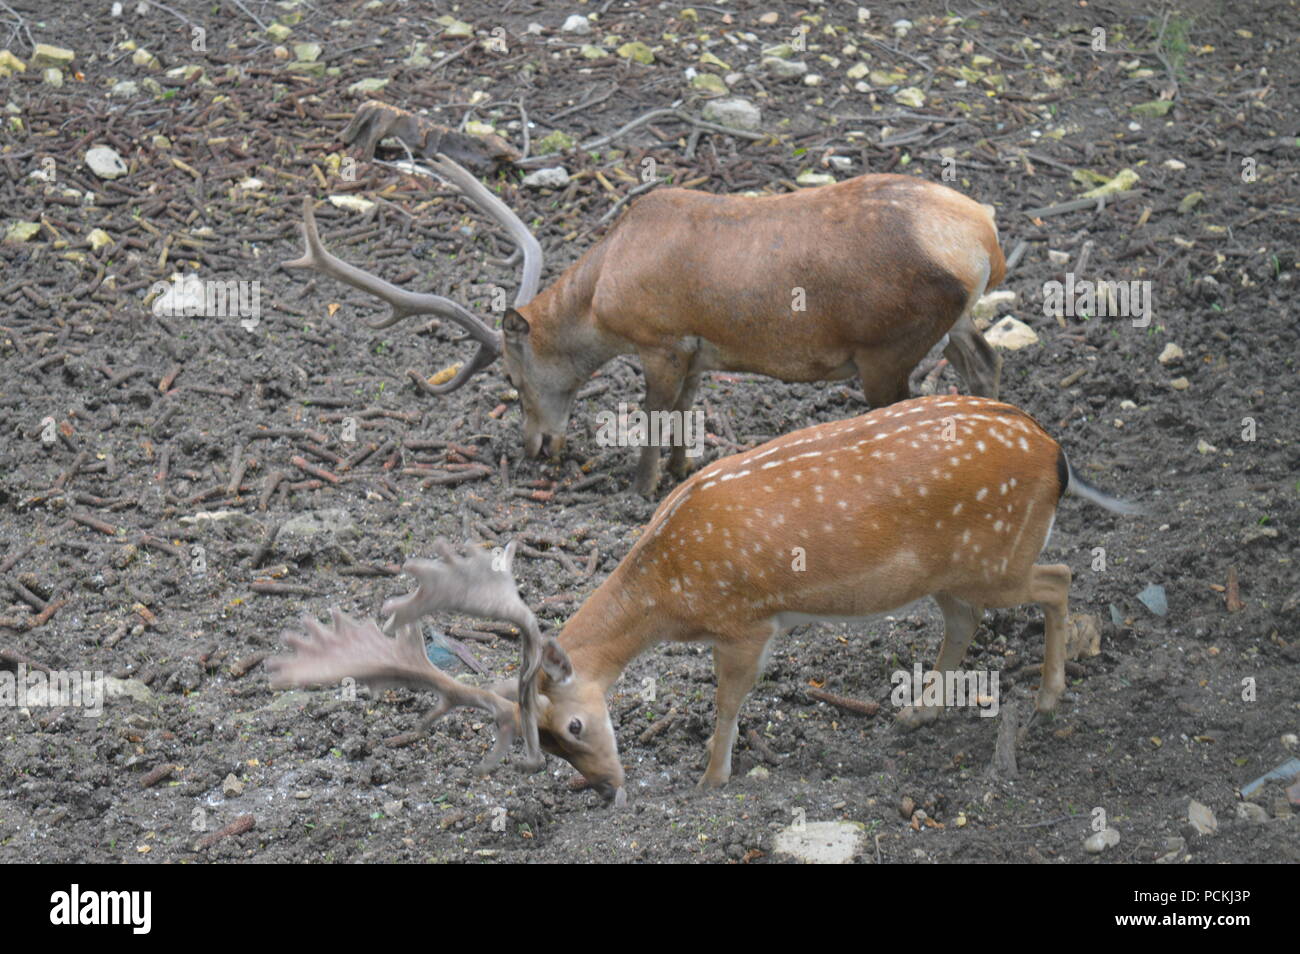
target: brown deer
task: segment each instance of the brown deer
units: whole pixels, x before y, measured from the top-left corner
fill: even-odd
[[[302,218],[307,254],[284,265],[315,270],[389,302],[394,313],[371,327],[384,328],[412,314],[436,314],[461,325],[478,344],[476,353],[438,393],[454,391],[500,356],[523,405],[525,451],[530,456],[561,451],[577,390],[601,367],[619,354],[638,354],[646,381],[645,411],[689,413],[702,375],[711,370],[755,372],[793,383],[857,377],[871,406],[883,406],[908,397],[908,372],[946,335],[945,354],[974,393],[997,398],[1001,361],[970,320],[970,309],[983,293],[1000,282],[1006,270],[991,209],[945,186],[904,175],[868,175],[796,193],[770,196],[725,196],[668,187],[637,198],[609,234],[538,295],[542,248],[518,217],[472,175],[444,153],[431,157],[435,170],[508,231],[523,253],[523,274],[513,308],[504,313],[502,334],[447,297],[409,293],[326,252],[307,201]],[[429,146],[404,111],[370,102],[361,108],[344,139],[360,138],[366,155],[385,131],[411,139],[412,149]],[[648,497],[658,483],[659,447],[641,448],[634,487]],[[679,479],[690,469],[680,429],[674,434],[669,469]]]
[[[945,674],[960,666],[984,609],[1039,603],[1046,616],[1046,645],[1036,709],[1051,712],[1063,694],[1070,568],[1035,563],[1050,534],[1058,501],[1067,490],[1114,512],[1135,513],[1138,508],[1096,489],[1077,477],[1059,446],[1031,416],[1012,406],[984,398],[935,396],[898,403],[857,418],[810,427],[709,465],[674,490],[661,504],[629,553],[564,626],[558,638],[543,637],[515,590],[508,554],[456,557],[444,542],[436,545],[442,561],[413,560],[405,567],[419,582],[416,592],[383,606],[400,638],[391,640],[374,625],[337,616],[330,628],[308,621],[311,637],[287,636],[297,654],[272,660],[275,686],[328,684],[349,676],[364,682],[433,688],[443,699],[423,725],[457,705],[478,706],[495,716],[499,738],[483,768],[495,767],[517,733],[525,736],[526,769],[539,765],[538,745],[566,759],[609,799],[622,801],[624,775],[605,697],[629,661],[662,641],[712,643],[717,680],[716,721],[701,787],[717,787],[728,781],[739,710],[775,638],[802,622],[863,619],[932,595],[942,612],[945,630],[936,668]],[[516,686],[476,689],[453,680],[429,663],[413,620],[437,610],[502,618],[517,623],[524,635],[524,662]],[[937,717],[941,708],[927,703],[899,711],[905,728]]]

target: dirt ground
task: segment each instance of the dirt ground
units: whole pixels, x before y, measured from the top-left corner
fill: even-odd
[[[72,707],[0,707],[0,860],[33,862],[782,861],[774,836],[798,818],[861,824],[860,862],[1300,862],[1300,831],[1283,781],[1264,785],[1245,808],[1238,789],[1294,756],[1300,721],[1300,455],[1296,447],[1297,15],[1293,2],[1199,3],[1167,12],[1122,3],[874,4],[861,23],[854,4],[605,2],[444,4],[171,2],[169,9],[13,1],[0,16],[0,43],[28,66],[0,82],[0,229],[36,222],[36,235],[0,245],[0,668],[103,671],[117,692],[96,719]],[[520,187],[521,169],[501,173],[499,193],[541,237],[550,280],[601,237],[648,156],[676,182],[715,192],[793,190],[801,173],[904,172],[950,184],[996,208],[1005,251],[1026,245],[1004,285],[1039,342],[1005,355],[1002,396],[1039,417],[1092,482],[1149,506],[1146,516],[1122,518],[1067,498],[1044,559],[1073,567],[1072,609],[1101,620],[1101,654],[1074,662],[1062,710],[1031,725],[1017,748],[1018,776],[989,774],[1000,722],[964,710],[910,736],[893,726],[889,673],[935,659],[941,619],[929,602],[868,625],[800,627],[782,641],[743,710],[731,784],[696,796],[713,715],[712,660],[704,647],[661,647],[635,661],[609,703],[628,774],[629,808],[610,812],[554,757],[538,776],[471,774],[493,736],[475,713],[452,713],[425,739],[395,747],[431,702],[411,692],[270,691],[262,662],[301,613],[376,615],[383,600],[408,590],[397,569],[439,537],[528,544],[515,569],[524,595],[547,625],[559,626],[627,551],[655,505],[630,493],[635,452],[595,444],[597,414],[643,395],[635,361],[612,362],[583,390],[560,462],[523,460],[517,402],[499,365],[448,397],[431,397],[412,383],[466,357],[453,332],[418,318],[375,332],[378,304],[331,281],[277,267],[297,253],[301,196],[369,198],[368,212],[321,204],[321,232],[337,254],[415,290],[435,290],[485,312],[491,284],[514,289],[508,241],[445,187],[364,161],[348,181],[338,134],[366,97],[420,110],[453,127],[480,121],[522,151],[519,103],[528,115],[531,153],[555,130],[582,144],[666,106],[698,117],[708,99],[685,71],[715,75],[761,109],[761,139],[716,132],[668,117],[544,162],[577,177],[557,192]],[[863,412],[857,384],[786,385],[750,375],[714,375],[701,390],[713,458],[807,425]],[[987,616],[966,666],[1001,671],[1003,699],[1030,708],[1044,634],[1039,610],[1026,607]],[[1043,315],[1044,285],[1074,267],[1089,242],[1088,278],[1150,281],[1155,314],[1146,328],[1119,317]],[[261,320],[155,316],[146,301],[175,273],[261,283]],[[491,672],[511,673],[517,644],[471,620],[439,620]],[[1128,168],[1139,180],[1106,203],[1051,215],[1036,211],[1078,197],[1077,169],[1111,178]],[[33,40],[76,51],[57,88],[31,60]],[[761,50],[795,39],[809,74],[781,80]],[[96,145],[117,151],[127,174],[100,180],[83,161]],[[810,687],[882,704],[872,718],[812,698]],[[1083,850],[1099,808],[1121,840],[1100,855]],[[423,487],[428,474],[462,474],[469,458],[489,464],[486,478]],[[1188,822],[1192,800],[1217,816],[1211,835]],[[587,36],[560,30],[572,13],[598,15]],[[649,65],[616,53],[634,39],[653,49]],[[1168,610],[1160,616],[1136,597],[1162,586]],[[472,24],[472,40],[436,20],[448,12]]]

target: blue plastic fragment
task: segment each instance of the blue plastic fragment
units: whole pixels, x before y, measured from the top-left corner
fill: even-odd
[[[1268,782],[1274,780],[1286,781],[1300,774],[1300,759],[1293,758],[1248,784],[1239,791],[1243,797],[1248,797]]]
[[[1119,609],[1112,602],[1109,606],[1110,615],[1112,623],[1116,626],[1123,626],[1124,620],[1123,616]]]
[[[1162,586],[1155,584],[1149,584],[1137,597],[1140,602],[1156,615],[1162,617],[1167,616],[1168,608],[1165,590]]]

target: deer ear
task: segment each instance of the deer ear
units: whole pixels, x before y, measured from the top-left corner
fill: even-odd
[[[515,308],[508,308],[503,319],[503,326],[506,337],[520,337],[529,335],[530,328],[526,319]]]
[[[564,683],[572,676],[573,668],[569,658],[563,649],[553,637],[548,637],[543,641],[542,652],[542,662],[543,668],[549,680],[556,683]]]

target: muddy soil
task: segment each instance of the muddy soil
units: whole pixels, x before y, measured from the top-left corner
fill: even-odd
[[[1264,785],[1245,809],[1238,789],[1293,756],[1300,723],[1300,455],[1296,446],[1297,22],[1291,3],[1193,4],[1162,18],[1126,4],[1013,3],[966,11],[929,1],[875,5],[861,24],[851,3],[806,8],[779,0],[694,7],[644,2],[476,4],[453,11],[477,32],[467,39],[431,4],[170,4],[171,10],[12,1],[0,39],[28,68],[0,81],[0,227],[37,223],[33,236],[0,247],[0,676],[31,667],[106,672],[116,693],[97,718],[72,707],[0,707],[0,860],[34,862],[648,861],[775,862],[775,834],[798,818],[862,825],[860,862],[1300,861],[1300,836],[1284,782]],[[385,598],[407,591],[397,569],[439,537],[529,545],[515,568],[525,599],[556,628],[627,552],[654,505],[630,493],[634,451],[596,445],[597,414],[642,399],[636,362],[614,361],[583,390],[560,462],[523,459],[517,402],[499,365],[451,396],[430,397],[415,382],[467,356],[452,329],[419,319],[372,331],[378,304],[333,282],[277,267],[297,253],[300,196],[367,199],[366,212],[321,203],[320,228],[335,252],[410,289],[434,290],[487,312],[492,286],[514,289],[508,240],[446,188],[378,164],[341,162],[340,130],[366,97],[425,111],[444,124],[487,123],[522,152],[521,103],[533,156],[556,130],[582,144],[674,103],[697,117],[708,100],[685,71],[714,75],[762,110],[758,139],[656,118],[598,147],[561,151],[571,184],[553,192],[520,187],[521,170],[505,169],[496,185],[542,239],[551,279],[609,229],[608,211],[638,183],[645,158],[676,182],[715,192],[793,190],[801,173],[903,172],[942,181],[995,206],[1006,251],[1024,247],[1004,284],[1038,343],[1004,355],[1003,396],[1039,417],[1092,482],[1149,506],[1146,516],[1122,518],[1067,498],[1045,557],[1073,568],[1072,609],[1100,620],[1101,654],[1073,662],[1062,710],[1029,726],[1017,748],[1017,776],[989,774],[1000,722],[965,709],[911,735],[893,725],[889,674],[935,658],[941,620],[929,603],[867,625],[801,627],[782,640],[743,710],[731,784],[696,796],[713,715],[712,658],[702,646],[662,647],[635,661],[609,701],[629,778],[630,808],[611,813],[555,758],[538,776],[471,774],[493,737],[476,713],[453,712],[426,739],[394,747],[431,702],[411,692],[270,691],[262,662],[301,613],[374,615]],[[863,412],[857,384],[786,385],[753,376],[715,374],[700,391],[710,437],[705,462],[799,427]],[[1003,699],[1031,709],[1044,630],[1037,608],[989,613],[966,665],[1000,672]],[[1150,282],[1152,318],[1044,315],[1044,286],[1076,267],[1089,244],[1085,278]],[[156,316],[147,302],[175,274],[261,283],[259,319]],[[491,673],[511,673],[517,644],[470,619],[437,620]],[[806,22],[805,75],[782,80],[761,58]],[[1049,213],[1053,206],[1128,168],[1138,182],[1103,204]],[[57,88],[31,60],[33,40],[76,51]],[[102,180],[83,161],[96,145],[116,150],[127,173]],[[1121,841],[1098,856],[1083,850],[1099,808]],[[872,718],[812,698],[810,687],[882,704]],[[1192,800],[1212,809],[1218,830],[1204,835],[1187,820]],[[959,385],[951,369],[922,370],[916,388]],[[487,476],[425,487],[429,473],[461,475],[477,460]],[[600,14],[588,36],[560,30],[571,13]],[[649,65],[616,52],[633,39],[653,49]],[[1137,598],[1163,587],[1163,614]]]

